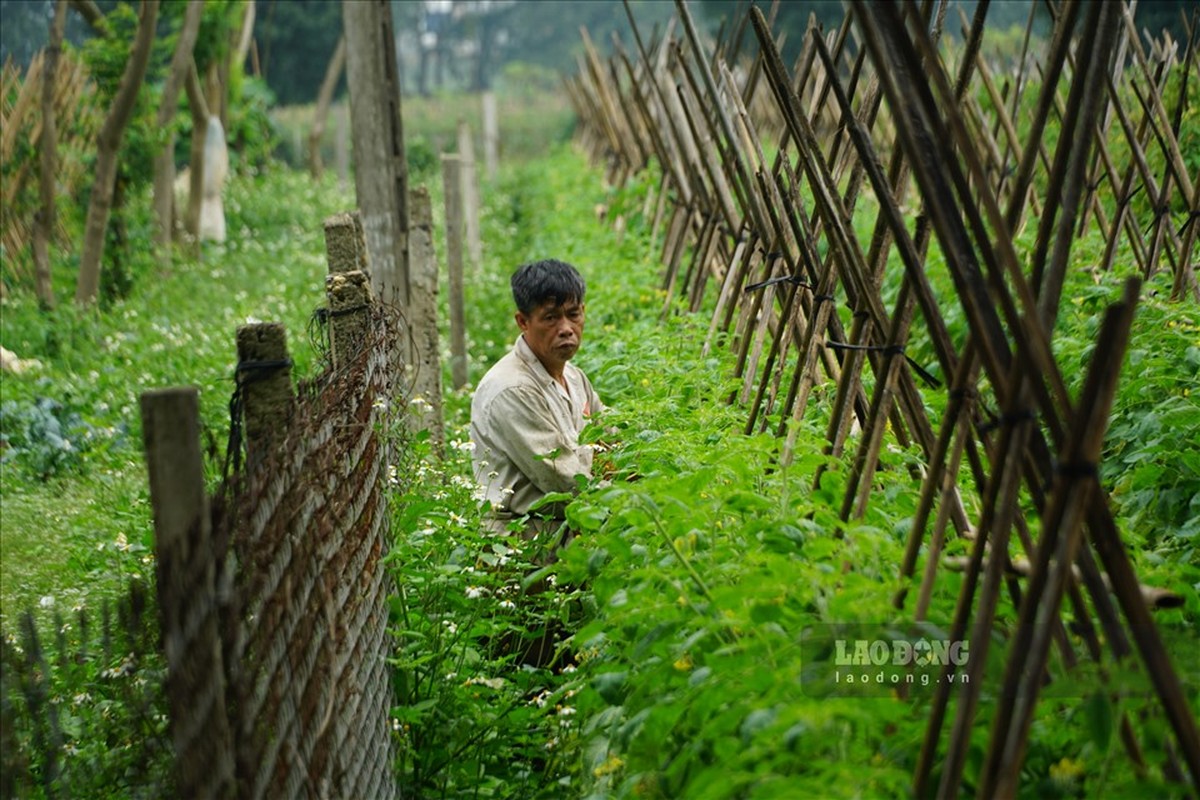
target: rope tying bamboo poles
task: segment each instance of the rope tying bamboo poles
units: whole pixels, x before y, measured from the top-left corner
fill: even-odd
[[[662,240],[664,314],[710,310],[704,349],[730,347],[741,386],[727,400],[746,407],[746,434],[771,428],[782,441],[779,462],[790,464],[814,393],[831,400],[824,459],[811,478],[817,487],[829,468],[843,472],[841,518],[859,518],[891,469],[884,442],[919,448],[923,464],[909,469],[920,494],[894,599],[901,612],[924,553],[914,618],[926,618],[949,536],[965,539],[970,555],[950,562],[962,576],[950,637],[972,640],[971,682],[951,698],[953,683],[939,683],[913,782],[917,795],[928,794],[938,765],[941,798],[959,793],[998,611],[1007,593],[1019,623],[1003,654],[1008,663],[979,786],[980,797],[1013,796],[1052,647],[1068,668],[1084,659],[1139,655],[1175,737],[1163,775],[1200,782],[1200,734],[1150,611],[1172,595],[1139,584],[1095,471],[1141,281],[1132,279],[1104,317],[1082,391],[1073,398],[1052,344],[1075,241],[1094,225],[1106,245],[1098,273],[1128,262],[1146,282],[1166,263],[1174,300],[1200,299],[1194,275],[1196,230],[1197,187],[1182,161],[1178,128],[1186,98],[1186,79],[1174,105],[1163,94],[1178,48],[1155,45],[1148,57],[1123,4],[1059,3],[1050,44],[1040,59],[1027,50],[1016,76],[1001,74],[981,53],[987,2],[964,27],[965,42],[952,77],[938,49],[946,3],[852,4],[844,23],[827,35],[811,20],[798,59],[789,73],[764,12],[754,7],[709,48],[683,0],[676,0],[682,40],[668,30],[648,47],[627,4],[637,60],[619,45],[607,67],[585,35],[587,59],[568,85],[580,122],[578,140],[619,184],[652,160],[661,166],[660,186],[646,207]],[[1121,743],[1139,770],[1147,768],[1132,719],[1120,717]],[[1017,239],[1030,226],[1034,237],[1028,263],[1018,255]],[[952,698],[956,706],[942,762],[937,762]],[[1036,532],[1019,511],[1023,502],[1038,512]],[[1078,639],[1062,623],[1063,605],[1070,608]],[[1194,34],[1183,62],[1193,64]]]

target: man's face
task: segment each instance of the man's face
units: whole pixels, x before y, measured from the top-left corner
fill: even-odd
[[[518,310],[516,314],[516,321],[528,346],[550,372],[560,371],[567,361],[575,355],[581,343],[584,324],[584,304],[574,299],[561,304],[550,300],[535,308],[529,316]]]

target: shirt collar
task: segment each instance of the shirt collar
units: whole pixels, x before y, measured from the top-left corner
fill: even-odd
[[[549,373],[525,340],[523,335],[519,335],[513,349],[518,356],[533,373],[539,382],[562,393],[566,394],[561,386]],[[572,366],[568,361],[564,368],[564,378],[570,383],[570,370]]]

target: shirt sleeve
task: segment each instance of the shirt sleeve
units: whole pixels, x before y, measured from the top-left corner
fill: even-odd
[[[574,492],[577,487],[575,475],[590,476],[593,456],[591,446],[578,444],[578,436],[571,437],[561,429],[545,397],[537,391],[524,387],[512,387],[501,392],[492,402],[489,409],[490,425],[495,440],[521,472],[542,492]]]

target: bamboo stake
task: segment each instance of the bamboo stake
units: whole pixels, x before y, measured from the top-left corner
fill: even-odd
[[[1043,532],[1019,614],[1016,638],[1012,645],[1001,696],[994,719],[990,747],[983,767],[979,797],[1009,797],[1017,794],[1013,780],[1018,776],[1048,654],[1051,621],[1056,619],[1082,537],[1084,509],[1093,493],[1100,490],[1094,468],[1099,458],[1118,379],[1121,362],[1127,344],[1140,284],[1136,279],[1127,282],[1123,301],[1111,307],[1106,315],[1071,434],[1059,461],[1061,465],[1043,513]]]
[[[1145,657],[1150,665],[1155,683],[1166,710],[1190,764],[1194,753],[1200,753],[1200,748],[1194,748],[1196,737],[1194,722],[1177,710],[1186,706],[1180,698],[1178,681],[1168,664],[1165,669],[1161,665],[1164,659],[1160,641],[1152,625],[1145,631],[1138,630],[1138,624],[1134,623],[1132,627]],[[1089,528],[1110,574],[1121,571],[1125,577],[1132,575],[1127,562],[1117,548],[1111,548],[1109,544],[1117,539],[1106,504],[1093,504],[1089,511]],[[1070,409],[1069,405],[1056,407],[1049,404],[1052,398],[1047,394],[1034,393],[1039,405],[1043,407],[1046,414],[1044,418],[1055,441],[1061,441],[1063,434],[1062,422],[1058,416],[1059,408]],[[868,41],[874,52],[880,53],[878,34],[888,35],[894,32],[885,24],[877,24],[878,20],[873,18],[864,21],[864,27],[868,32]],[[1045,362],[1040,358],[1036,359],[1041,362],[1036,370],[1026,369],[1028,374],[1040,374],[1049,380],[1053,388],[1061,379],[1053,362]],[[1132,623],[1138,613],[1138,609],[1132,608],[1127,587],[1122,590],[1122,608]],[[1030,305],[1029,296],[1020,279],[1019,274],[1010,274],[1024,306]],[[1037,342],[1021,341],[1025,336],[1015,336],[1019,353],[1032,345],[1040,349],[1044,344],[1044,335],[1040,346]],[[922,778],[922,770],[927,768],[928,762],[925,755],[918,769],[918,789]],[[910,96],[924,102],[922,86],[918,85]],[[925,174],[922,180],[936,183],[941,177],[936,174]],[[902,73],[893,70],[882,73],[890,79]],[[931,77],[935,86],[941,91],[938,74]],[[909,135],[906,125],[900,125],[899,130],[904,137]],[[1029,326],[1030,331],[1022,330],[1021,334],[1038,331],[1037,326]],[[909,103],[906,109],[919,110],[918,104]],[[939,218],[934,221],[941,227],[946,220]],[[889,10],[884,9],[879,16],[890,16]],[[989,354],[983,363],[988,364],[993,354]],[[995,257],[984,248],[984,256]],[[956,122],[952,112],[949,119],[952,123]],[[1111,640],[1114,648],[1118,646],[1117,641]],[[918,158],[917,162],[924,168],[924,164]],[[965,153],[970,163],[970,152]],[[955,126],[956,137],[960,130]],[[968,207],[968,217],[973,217]],[[900,48],[899,52],[902,56],[905,52]],[[953,168],[954,164],[942,164]],[[1011,312],[1005,307],[1006,315]],[[1002,384],[997,383],[998,388],[1002,388]],[[931,121],[926,118],[925,125]],[[1035,352],[1030,355],[1040,355]]]

